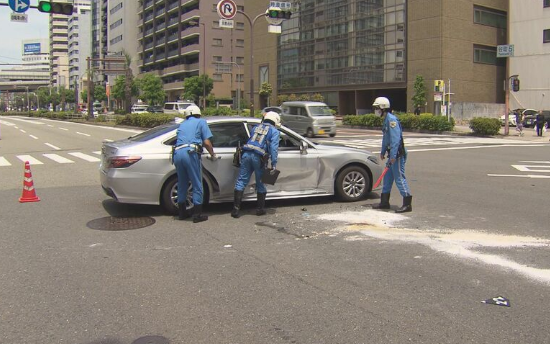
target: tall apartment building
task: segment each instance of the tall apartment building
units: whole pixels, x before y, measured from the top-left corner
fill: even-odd
[[[140,16],[138,41],[139,67],[140,73],[154,73],[160,76],[163,81],[168,100],[183,99],[183,82],[185,78],[205,74],[211,77],[214,81],[214,88],[212,92],[217,98],[236,98],[236,91],[244,89],[243,77],[244,69],[244,51],[245,41],[244,37],[245,23],[242,17],[234,19],[234,29],[224,29],[219,27],[219,17],[216,10],[217,0],[144,0],[138,11]],[[238,9],[243,10],[243,0],[237,0]]]
[[[417,74],[424,78],[427,91],[427,102],[424,111],[434,112],[434,80],[452,81],[452,102],[491,103],[504,103],[503,83],[505,76],[505,61],[496,58],[497,45],[506,44],[506,24],[508,0],[435,0],[302,0],[293,4],[293,16],[282,23],[282,32],[275,45],[270,45],[275,39],[265,39],[267,24],[261,22],[254,29],[254,47],[265,47],[261,53],[255,52],[253,71],[256,86],[265,75],[276,90],[270,102],[275,102],[277,94],[321,93],[329,105],[337,109],[341,115],[369,112],[373,100],[378,96],[388,96],[397,111],[412,110],[413,85]],[[252,15],[265,11],[268,4],[245,0]],[[256,94],[256,102],[261,101]]]
[[[69,16],[58,14],[50,14],[49,19],[50,56],[50,84],[52,87],[63,86],[67,87],[69,83],[68,47],[68,24]]]
[[[520,92],[510,92],[510,109],[527,108],[538,110],[550,110],[550,78],[546,66],[550,66],[550,0],[526,0],[522,1],[511,1],[510,8],[510,44],[514,44],[514,56],[509,58],[510,65],[509,70],[509,75],[518,75],[520,82]]]
[[[82,102],[80,90],[84,89],[85,82],[87,79],[87,64],[86,58],[90,56],[91,48],[91,37],[90,33],[91,19],[91,0],[78,0],[74,2],[74,8],[73,15],[68,18],[68,40],[69,88],[77,91],[79,100],[77,102]]]

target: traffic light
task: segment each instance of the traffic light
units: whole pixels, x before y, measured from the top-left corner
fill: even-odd
[[[289,10],[283,10],[279,8],[269,8],[267,14],[268,17],[274,19],[290,19],[292,14],[293,13]]]
[[[56,14],[71,15],[73,14],[73,7],[74,7],[72,3],[58,2],[43,1],[39,1],[38,5],[37,9],[41,12],[46,13]]]
[[[514,92],[518,92],[520,89],[520,82],[519,78],[515,77],[517,78],[512,79],[512,91]]]

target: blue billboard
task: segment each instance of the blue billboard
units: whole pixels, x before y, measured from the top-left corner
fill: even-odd
[[[41,44],[39,43],[27,43],[29,44],[24,44],[24,54],[40,53],[41,51]]]

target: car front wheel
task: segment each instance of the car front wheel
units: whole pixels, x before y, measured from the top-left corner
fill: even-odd
[[[335,186],[335,193],[338,199],[345,202],[351,202],[365,199],[371,187],[371,181],[369,175],[363,167],[355,166],[349,166],[340,171],[336,179]]]
[[[314,133],[312,128],[308,128],[306,132],[306,136],[309,138],[313,138],[314,137]]]

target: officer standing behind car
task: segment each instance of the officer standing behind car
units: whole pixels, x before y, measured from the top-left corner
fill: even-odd
[[[277,127],[281,126],[280,117],[276,112],[270,111],[265,114],[263,118],[262,123],[254,127],[251,132],[251,136],[247,143],[243,147],[243,152],[239,174],[236,183],[234,193],[234,205],[231,214],[232,218],[238,218],[244,190],[254,172],[256,178],[257,206],[256,215],[260,216],[266,214],[265,207],[265,201],[267,193],[267,189],[261,179],[263,174],[263,170],[267,165],[267,159],[271,157],[271,167],[273,170],[276,168],[280,135]]]
[[[537,136],[543,136],[544,118],[544,117],[542,114],[542,110],[541,110],[537,113],[536,118],[536,128]]]
[[[192,185],[193,213],[193,222],[196,223],[208,220],[208,216],[202,214],[203,193],[201,160],[202,148],[204,146],[213,160],[216,158],[210,140],[212,134],[205,120],[200,118],[201,112],[197,106],[191,105],[186,110],[186,120],[181,123],[177,131],[177,140],[174,149],[174,162],[178,177],[178,219],[182,220],[190,217],[190,213],[186,209],[185,202],[186,202],[188,186],[190,180]]]
[[[374,100],[373,107],[376,114],[382,116],[383,120],[383,137],[380,157],[383,162],[387,153],[389,161],[389,170],[385,175],[383,181],[383,185],[380,203],[373,205],[373,209],[390,209],[389,198],[394,180],[403,198],[403,205],[395,211],[398,213],[408,212],[412,211],[412,197],[405,174],[405,166],[407,157],[407,153],[404,144],[401,125],[397,117],[392,113],[389,100],[385,97],[379,97]]]

